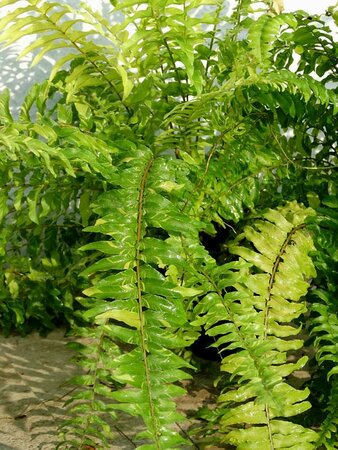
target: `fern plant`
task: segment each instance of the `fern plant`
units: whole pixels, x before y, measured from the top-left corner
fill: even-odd
[[[222,430],[230,430],[222,440],[234,445],[239,449],[270,448],[311,448],[310,443],[316,440],[316,433],[284,420],[310,408],[310,404],[305,400],[309,394],[308,390],[297,390],[286,382],[286,378],[305,364],[307,357],[303,356],[294,363],[288,362],[287,355],[302,347],[302,339],[292,337],[299,334],[299,328],[294,322],[306,309],[304,302],[298,302],[307,292],[308,282],[316,273],[308,253],[314,248],[311,238],[304,229],[304,219],[309,212],[293,203],[277,210],[269,210],[250,226],[246,226],[243,232],[230,247],[230,251],[240,256],[240,260],[217,267],[207,273],[214,287],[196,307],[195,311],[206,328],[209,335],[217,337],[214,346],[219,348],[221,353],[227,350],[236,350],[222,359],[221,370],[238,379],[237,386],[219,396],[221,413],[220,424]],[[245,238],[250,246],[238,245]],[[236,290],[227,291],[230,286]],[[235,424],[240,427],[232,429]]]
[[[336,444],[336,367],[326,368],[326,360],[333,356],[337,334],[332,307],[322,292],[332,291],[325,279],[327,245],[319,245],[321,202],[333,189],[337,159],[334,129],[337,100],[335,90],[324,83],[334,80],[336,45],[325,22],[319,17],[308,18],[305,13],[282,14],[279,2],[239,2],[229,16],[222,0],[160,0],[111,2],[112,18],[104,18],[84,4],[78,12],[63,2],[1,0],[0,7],[11,9],[0,21],[0,43],[9,46],[28,35],[38,35],[21,53],[21,57],[33,51],[35,65],[48,53],[62,48],[66,53],[56,61],[48,80],[31,88],[15,121],[10,112],[9,91],[2,92],[0,100],[1,232],[1,324],[9,331],[13,326],[26,333],[33,320],[49,319],[49,329],[57,317],[67,317],[75,335],[87,338],[84,343],[73,343],[82,372],[72,380],[78,390],[67,403],[70,417],[62,427],[60,449],[110,448],[115,421],[121,412],[143,419],[144,430],[135,437],[137,449],[179,449],[189,444],[174,423],[185,419],[176,409],[177,398],[185,392],[181,382],[194,376],[194,361],[186,351],[204,330],[214,341],[220,360],[220,389],[217,410],[204,414],[209,424],[202,430],[205,437],[212,431],[211,445],[227,443],[242,449],[290,449],[333,448]],[[299,355],[305,344],[299,333],[314,335],[318,361],[312,382],[300,389],[293,386],[291,375],[305,365],[308,358]],[[310,421],[308,412],[314,410],[309,401],[316,391],[315,377],[325,374],[332,387],[319,407],[329,413],[321,425]],[[289,68],[299,53],[305,54],[293,73]],[[46,300],[42,300],[41,285],[46,285]],[[313,294],[323,301],[313,302]],[[327,240],[335,233],[330,228]]]

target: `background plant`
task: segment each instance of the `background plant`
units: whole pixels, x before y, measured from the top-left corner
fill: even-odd
[[[112,2],[112,12],[121,16],[119,23],[99,15],[84,5],[79,13],[63,3],[28,0],[23,7],[12,1],[0,1],[0,7],[14,5],[13,11],[0,20],[1,42],[7,46],[30,34],[39,35],[20,55],[34,51],[36,64],[50,51],[64,47],[70,51],[57,61],[47,81],[33,87],[25,99],[18,120],[11,117],[8,91],[1,93],[1,245],[2,281],[1,324],[6,333],[15,327],[24,334],[33,326],[48,330],[60,320],[68,320],[76,334],[92,338],[87,345],[74,344],[85,372],[72,380],[79,387],[68,405],[73,415],[64,425],[62,448],[109,447],[112,438],[110,424],[120,410],[144,420],[144,431],[135,437],[139,449],[177,449],[187,444],[174,425],[183,418],[176,411],[175,399],[184,392],[179,382],[192,376],[194,361],[185,350],[197,339],[203,329],[213,340],[219,354],[221,375],[218,409],[202,413],[209,422],[201,434],[211,437],[211,444],[228,443],[240,448],[336,448],[337,403],[337,319],[335,306],[337,246],[335,231],[337,216],[335,116],[337,111],[336,82],[336,42],[324,18],[282,13],[276,2],[240,2],[229,16],[222,1],[135,1]],[[313,340],[317,360],[311,360],[311,380],[299,389],[293,386],[292,373],[306,365],[306,352]]]

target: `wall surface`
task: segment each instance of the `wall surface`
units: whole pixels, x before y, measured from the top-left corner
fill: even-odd
[[[29,44],[36,37],[32,37],[23,39],[17,44],[9,48],[0,48],[0,92],[5,88],[9,88],[11,92],[11,103],[13,112],[17,111],[30,87],[35,83],[42,81],[48,77],[55,61],[65,54],[65,50],[56,50],[48,54],[37,66],[31,67],[31,63],[34,55],[30,54],[19,60],[17,58],[21,50]],[[110,1],[102,0],[85,0],[87,5],[100,12],[107,17],[111,9]],[[80,8],[80,0],[57,0],[61,3],[65,3],[73,7],[75,10]],[[0,18],[5,16],[4,15],[14,7],[9,7],[0,9]],[[24,1],[16,3],[24,5]]]

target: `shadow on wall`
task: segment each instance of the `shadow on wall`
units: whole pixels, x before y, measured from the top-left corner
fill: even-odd
[[[35,83],[41,82],[48,77],[54,63],[54,60],[50,58],[45,58],[36,67],[29,67],[32,59],[30,55],[21,60],[16,59],[21,50],[22,49],[17,47],[4,48],[0,50],[0,65],[1,69],[0,82],[0,92],[7,87],[11,92],[11,108],[13,113],[16,114],[26,95],[30,87]],[[55,55],[56,58],[59,55]]]
[[[22,40],[22,44],[19,43],[8,48],[0,48],[0,92],[7,87],[11,92],[11,110],[15,117],[18,112],[19,108],[31,86],[48,78],[54,63],[72,49],[58,49],[48,53],[35,67],[30,67],[33,57],[32,53],[20,60],[16,59],[22,50],[29,42]],[[86,4],[98,11],[107,19],[111,13],[111,3],[107,0],[87,0]],[[76,10],[80,9],[80,0],[59,0],[60,4],[65,3],[72,7]]]

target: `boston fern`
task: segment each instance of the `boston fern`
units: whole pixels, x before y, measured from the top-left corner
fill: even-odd
[[[8,333],[14,328],[24,334],[32,327],[48,330],[61,320],[69,321],[75,336],[85,338],[71,344],[82,371],[72,381],[77,388],[67,403],[70,416],[61,428],[60,449],[107,449],[113,446],[115,421],[121,412],[142,418],[145,427],[133,440],[135,447],[146,450],[189,448],[192,444],[176,424],[185,419],[175,404],[185,392],[182,381],[193,377],[198,364],[189,350],[204,332],[217,350],[221,371],[213,374],[219,393],[217,406],[197,413],[206,420],[198,432],[206,448],[229,445],[239,449],[333,449],[337,447],[338,402],[337,339],[337,150],[335,138],[337,105],[337,47],[326,19],[304,13],[284,14],[281,1],[239,1],[231,14],[221,0],[134,0],[110,1],[111,16],[103,17],[83,3],[78,11],[63,2],[1,0],[0,42],[7,47],[32,34],[37,37],[21,51],[21,57],[33,52],[35,65],[50,52],[58,56],[47,81],[31,87],[15,120],[10,111],[10,95],[7,89],[0,96],[1,189],[0,194],[1,327]],[[294,375],[306,365],[311,379],[299,386]],[[327,15],[338,16],[333,7]]]
[[[267,211],[241,234],[230,247],[230,252],[240,255],[241,259],[207,272],[213,287],[195,309],[210,336],[217,337],[214,345],[222,351],[228,349],[232,352],[222,358],[221,370],[237,378],[237,386],[219,395],[220,409],[220,428],[228,433],[222,440],[236,445],[239,449],[272,448],[311,448],[310,443],[316,440],[316,433],[284,419],[306,411],[311,406],[307,400],[309,389],[297,390],[286,382],[286,377],[305,364],[307,357],[303,356],[294,363],[288,362],[287,355],[301,348],[304,343],[297,336],[300,330],[295,321],[306,309],[304,302],[298,302],[306,294],[310,279],[316,274],[314,266],[307,253],[314,248],[311,238],[304,228],[304,219],[309,212],[292,202],[282,208]],[[237,245],[242,239],[246,239],[247,245]],[[223,322],[218,321],[221,313]],[[228,292],[229,287],[236,288]],[[239,425],[234,430],[232,425]]]

